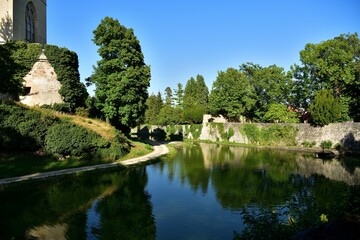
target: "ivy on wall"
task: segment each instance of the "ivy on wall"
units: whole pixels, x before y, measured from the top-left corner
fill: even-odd
[[[11,95],[16,99],[20,95],[23,93],[21,87],[23,78],[31,69],[34,64],[38,59],[42,51],[42,45],[34,43],[28,44],[18,41],[16,41],[0,45],[0,66],[7,66],[5,67],[0,67],[0,73],[1,91],[5,91]],[[88,95],[85,85],[80,82],[80,75],[78,70],[79,64],[77,54],[65,48],[61,48],[53,45],[46,45],[44,47],[44,52],[48,60],[54,68],[55,71],[61,84],[60,94],[64,97],[64,102],[69,105],[70,110],[74,112],[77,107],[85,106],[85,102]]]
[[[284,144],[288,146],[296,146],[296,136],[298,129],[291,125],[287,124],[283,125],[277,124],[271,124],[266,127],[261,125],[261,127],[257,124],[246,124],[248,123],[239,125],[239,130],[242,135],[248,139],[251,144],[268,145],[282,145]]]

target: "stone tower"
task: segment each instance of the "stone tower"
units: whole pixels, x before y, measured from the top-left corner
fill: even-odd
[[[57,103],[63,103],[63,98],[59,92],[61,85],[55,72],[54,69],[48,61],[44,53],[42,53],[37,62],[33,66],[31,70],[24,78],[24,85],[27,95],[20,97],[20,102],[27,105],[31,106],[38,105],[40,106],[45,104],[50,105]]]
[[[14,40],[23,41],[31,43],[40,43],[45,44],[47,43],[46,34],[46,0],[0,0],[0,44],[3,43]]]

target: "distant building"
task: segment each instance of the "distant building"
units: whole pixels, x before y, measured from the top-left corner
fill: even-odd
[[[38,43],[45,44],[47,43],[46,20],[46,0],[0,0],[0,44],[11,41],[24,41],[30,43]]]

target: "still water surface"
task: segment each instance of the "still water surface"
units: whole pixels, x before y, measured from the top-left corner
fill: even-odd
[[[360,160],[356,158],[324,161],[307,154],[236,147],[222,146],[211,144],[194,144],[180,149],[174,157],[169,157],[160,162],[150,165],[58,177],[44,181],[35,181],[8,186],[0,190],[0,239],[157,239],[232,239],[235,232],[241,232],[244,227],[241,210],[261,207],[278,208],[285,205],[294,196],[298,197],[306,192],[306,196],[311,196],[312,205],[317,207],[316,211],[326,214],[330,218],[343,210],[349,198],[349,193],[360,186]]]

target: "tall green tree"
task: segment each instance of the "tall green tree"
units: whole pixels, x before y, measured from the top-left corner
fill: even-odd
[[[249,63],[245,63],[240,66],[240,71],[243,72],[248,79],[255,90],[256,98],[256,103],[253,110],[254,115],[253,120],[261,121],[265,121],[265,115],[269,109],[271,104],[289,104],[291,95],[291,91],[293,86],[293,82],[291,80],[291,72],[285,72],[283,68],[276,65],[272,65],[267,67],[263,67],[257,64]]]
[[[177,113],[177,109],[173,107],[173,95],[172,91],[170,87],[166,87],[165,92],[165,101],[162,107],[158,116],[157,123],[157,124],[162,125],[172,125],[180,122],[181,121],[180,118]]]
[[[343,34],[332,39],[316,44],[306,44],[305,49],[300,52],[300,59],[303,65],[294,67],[295,72],[294,76],[303,90],[308,90],[307,94],[311,100],[315,97],[315,92],[321,89],[332,89],[335,95],[338,96],[348,97],[350,99],[349,104],[351,117],[358,120],[360,119],[360,102],[359,104],[360,94],[360,41],[357,33],[353,34]]]
[[[168,106],[172,106],[173,104],[173,93],[171,88],[170,87],[166,87],[165,92],[165,104],[170,105]]]
[[[183,111],[183,117],[185,121],[192,123],[201,123],[203,116],[207,111],[208,97],[209,92],[208,88],[205,83],[203,76],[197,74],[196,80],[192,77],[188,80],[184,90]]]
[[[315,92],[315,97],[311,104],[310,103],[309,112],[311,113],[313,124],[320,126],[328,125],[327,124],[341,121],[342,118],[341,113],[341,103],[339,98],[334,97],[332,90],[327,89],[323,89]]]
[[[254,87],[250,82],[248,78],[246,78],[245,74],[233,68],[229,68],[224,72],[222,71],[218,72],[217,79],[213,83],[212,89],[209,98],[209,104],[208,104],[210,112],[215,115],[219,115],[220,114],[231,121],[237,121],[241,116],[245,116],[247,118],[252,118],[253,114],[253,109],[255,105],[257,100]]]
[[[184,92],[183,85],[180,83],[177,84],[177,89],[174,90],[174,100],[177,108],[182,109],[183,107],[183,102]]]
[[[148,90],[150,79],[150,67],[145,64],[140,44],[133,31],[120,24],[118,20],[110,17],[105,17],[94,31],[94,35],[93,42],[99,47],[98,52],[101,58],[94,69],[94,73],[88,80],[96,85],[95,93],[101,106],[101,110],[108,121],[117,127],[125,131],[129,131],[129,129],[143,122],[146,108],[146,101],[148,97]]]
[[[150,95],[146,102],[147,108],[146,112],[145,113],[145,122],[148,124],[155,125],[159,124],[159,115],[163,106],[163,102],[162,97],[160,92],[159,91],[157,95],[153,94]]]

